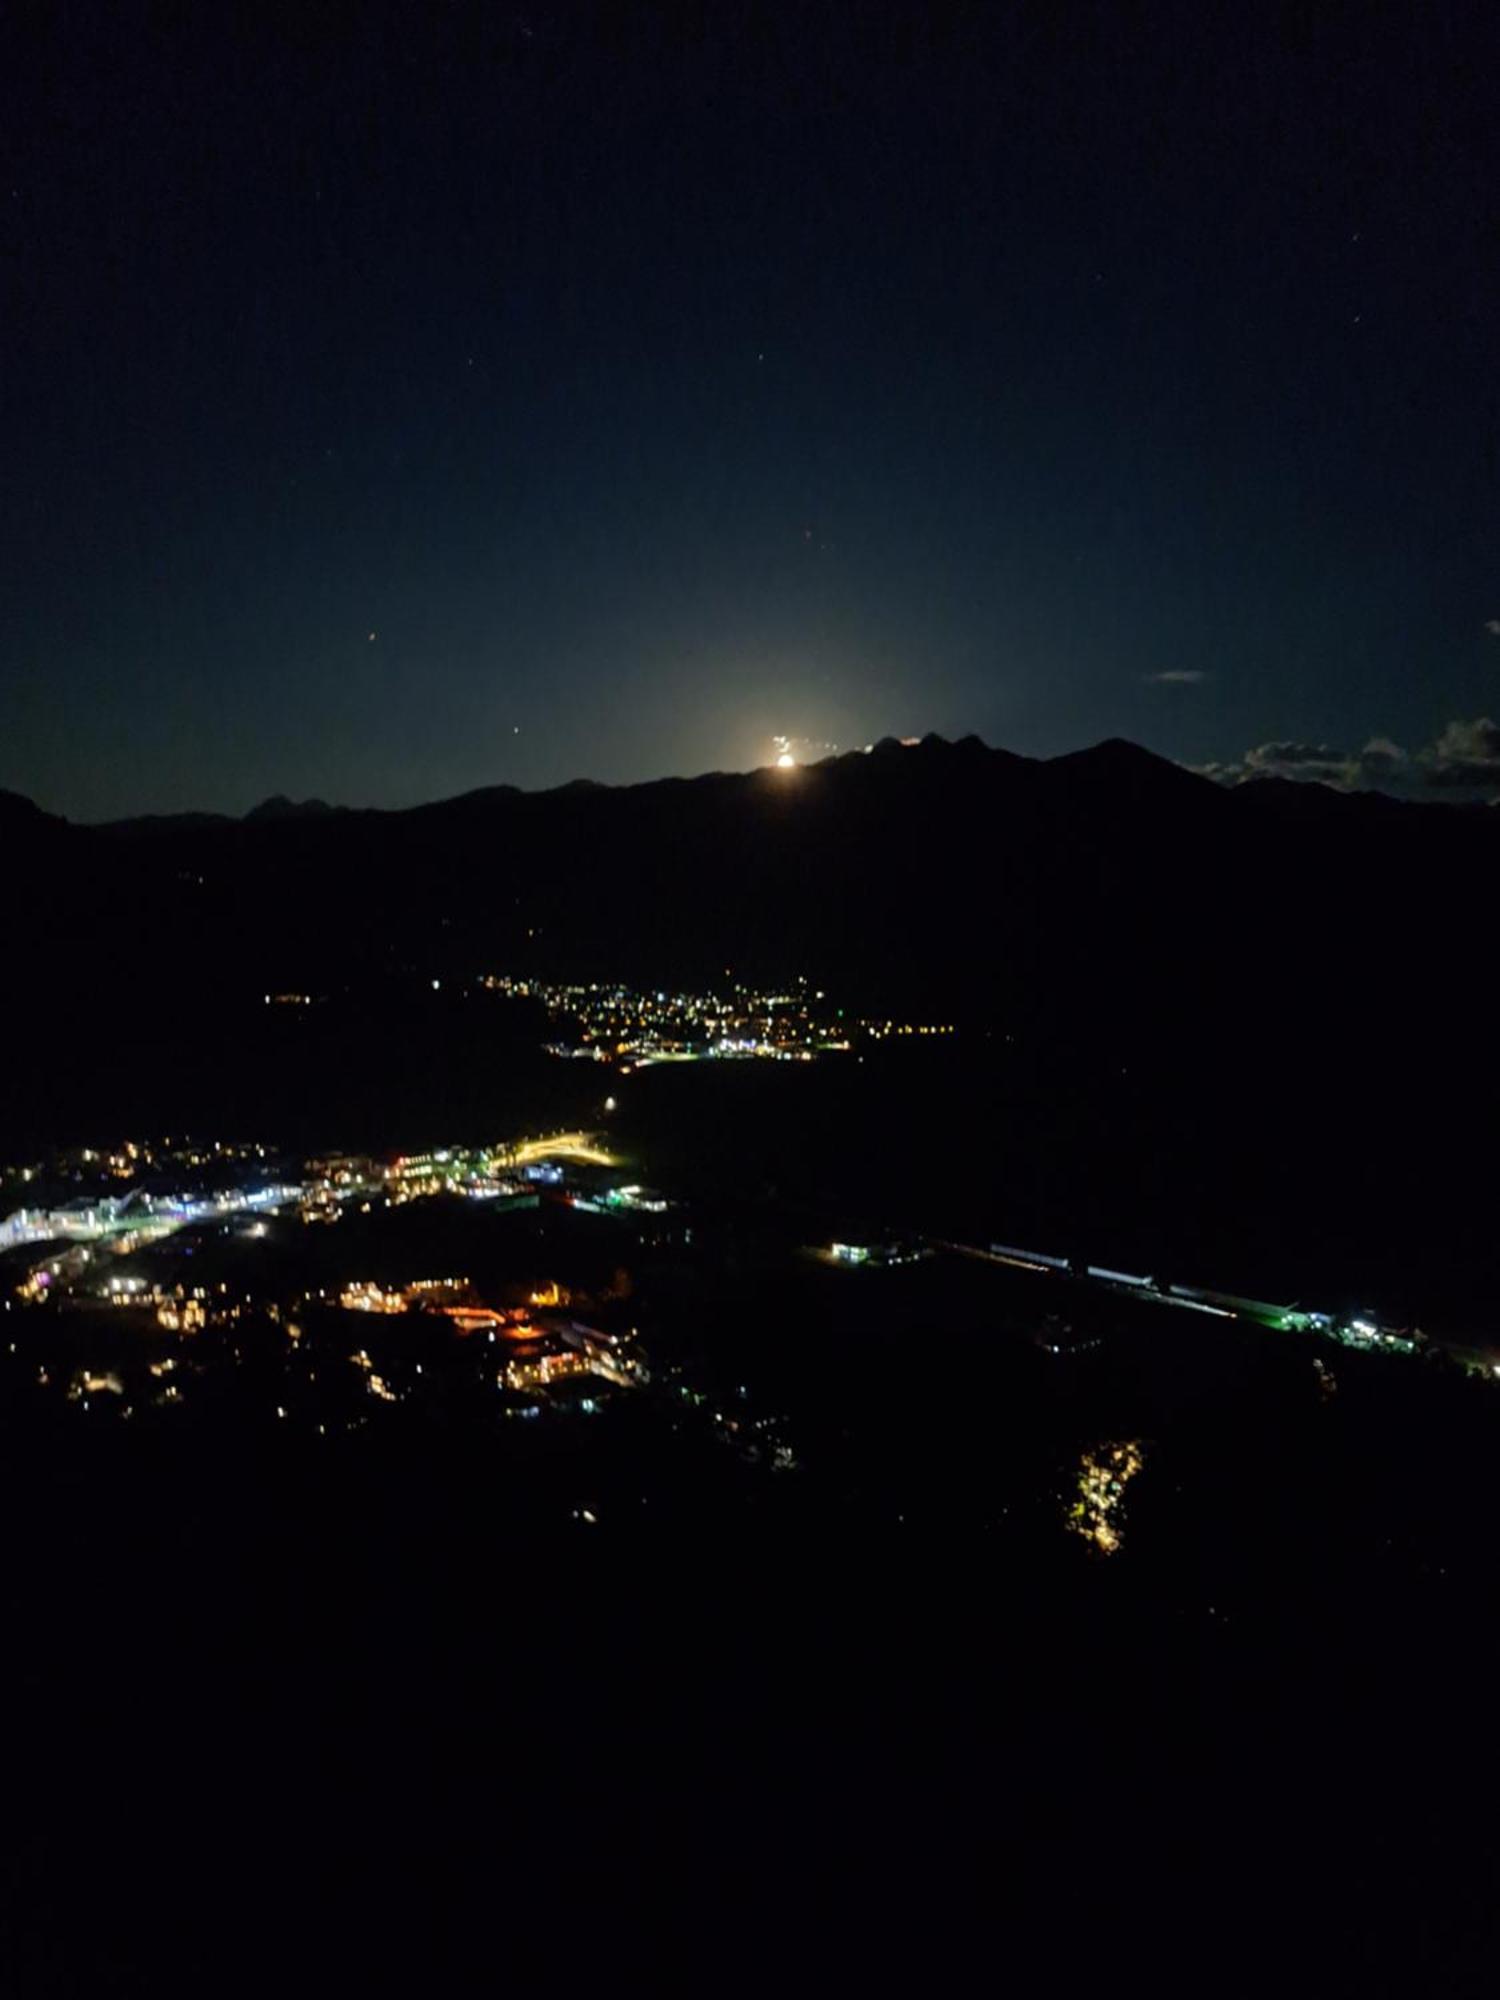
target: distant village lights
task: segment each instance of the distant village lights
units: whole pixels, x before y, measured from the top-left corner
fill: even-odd
[[[847,1019],[843,1009],[829,1008],[825,992],[810,989],[804,976],[780,992],[758,992],[739,982],[720,992],[638,991],[620,984],[562,984],[490,974],[480,982],[492,992],[542,1002],[551,1021],[569,1023],[571,1031],[543,1046],[556,1057],[614,1064],[622,1075],[654,1064],[749,1058],[810,1062],[823,1055],[849,1052],[857,1040],[879,1041],[892,1036],[940,1037],[954,1034],[953,1023],[925,1024]]]

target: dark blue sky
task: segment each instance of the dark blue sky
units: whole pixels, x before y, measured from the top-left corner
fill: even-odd
[[[1267,740],[1344,755],[1378,735],[1417,753],[1451,724],[1500,712],[1500,410],[1500,42],[1481,7],[1230,9],[1142,6],[939,9],[365,7],[336,26],[328,10],[52,8],[4,30],[0,199],[0,782],[75,816],[250,804],[271,791],[395,805],[487,783],[633,778],[769,761],[777,732],[812,746],[937,729],[1044,755],[1118,732],[1185,760],[1233,763]]]

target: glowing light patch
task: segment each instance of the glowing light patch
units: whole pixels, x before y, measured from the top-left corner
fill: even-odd
[[[1067,1526],[1104,1555],[1114,1555],[1122,1545],[1124,1526],[1124,1494],[1126,1486],[1140,1471],[1145,1460],[1141,1442],[1133,1441],[1104,1444],[1081,1456],[1074,1498],[1067,1511]]]

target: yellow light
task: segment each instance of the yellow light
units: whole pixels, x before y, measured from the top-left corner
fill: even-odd
[[[782,769],[794,768],[796,761],[793,755],[788,751],[782,751],[777,758],[777,768]]]

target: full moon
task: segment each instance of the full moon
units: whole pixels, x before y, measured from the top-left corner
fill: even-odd
[[[785,769],[794,768],[796,760],[789,751],[782,751],[778,756],[776,762],[778,768]]]

